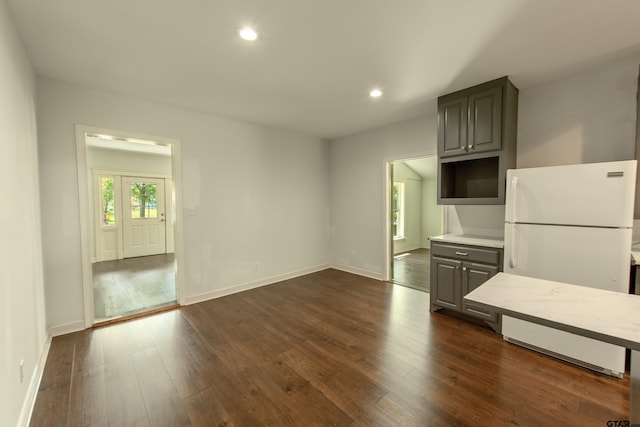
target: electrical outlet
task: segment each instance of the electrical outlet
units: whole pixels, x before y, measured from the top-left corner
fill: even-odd
[[[24,360],[23,358],[20,362],[19,366],[20,382],[21,383],[23,383],[24,377]]]

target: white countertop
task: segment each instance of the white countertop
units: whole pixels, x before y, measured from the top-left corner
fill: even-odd
[[[428,239],[439,242],[453,243],[477,246],[497,248],[504,248],[504,241],[503,239],[488,237],[474,235],[454,234],[442,234],[444,235],[433,236]],[[640,258],[640,252],[639,255],[639,260]]]
[[[464,299],[497,312],[607,342],[640,351],[640,296],[526,277],[505,273],[499,273],[464,297]]]
[[[632,245],[631,254],[631,259],[632,265],[636,265],[640,264],[640,243],[638,243]]]

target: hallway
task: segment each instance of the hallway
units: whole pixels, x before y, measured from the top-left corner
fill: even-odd
[[[143,257],[128,258],[120,260],[106,261],[93,264],[94,301],[95,320],[100,321],[134,314],[174,304],[177,300],[175,281],[174,254],[163,254]]]
[[[426,292],[430,291],[430,253],[429,249],[423,248],[405,252],[394,256],[393,283],[409,287]]]

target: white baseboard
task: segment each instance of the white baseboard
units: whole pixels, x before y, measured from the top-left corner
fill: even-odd
[[[86,329],[84,320],[79,320],[67,323],[62,325],[52,326],[48,328],[48,332],[49,336],[53,337],[66,334],[80,331]]]
[[[35,403],[38,391],[43,374],[51,344],[52,337],[50,335],[46,341],[41,352],[39,359],[30,380],[26,395],[24,399],[17,426],[20,427],[27,427],[29,426]]]
[[[331,267],[332,268],[342,271],[362,276],[370,278],[377,280],[383,281],[384,279],[382,274],[359,268],[340,264],[332,264]]]
[[[189,305],[229,295],[248,290],[268,285],[320,271],[330,268],[331,267],[327,264],[317,266],[303,269],[280,275],[273,276],[266,278],[229,287],[186,297],[185,305]]]

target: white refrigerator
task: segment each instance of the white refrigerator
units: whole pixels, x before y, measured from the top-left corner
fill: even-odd
[[[628,293],[636,171],[636,160],[613,162],[508,170],[505,213],[505,246],[504,271],[514,274]],[[621,377],[625,367],[625,348],[509,317],[503,316],[502,332],[505,339],[516,344],[613,376]]]

